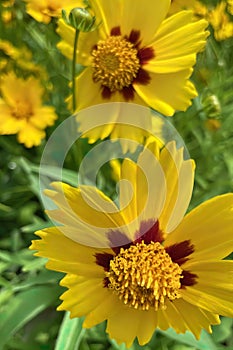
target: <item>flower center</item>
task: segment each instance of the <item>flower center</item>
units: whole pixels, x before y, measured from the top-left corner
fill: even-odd
[[[14,109],[12,111],[11,115],[17,119],[29,119],[32,115],[33,114],[30,106],[25,104],[26,103],[19,102],[21,101],[16,101]]]
[[[94,82],[100,82],[104,86],[108,87],[111,92],[119,91],[126,87],[130,86],[133,80],[137,75],[140,65],[139,59],[137,55],[138,51],[135,49],[134,45],[122,36],[111,36],[105,40],[97,42],[97,48],[92,51],[93,61],[93,78]]]
[[[114,291],[125,304],[138,309],[147,310],[151,307],[157,310],[160,306],[163,310],[166,308],[165,303],[166,299],[173,300],[180,297],[179,290],[181,287],[180,279],[182,278],[182,270],[178,264],[173,262],[170,257],[166,252],[163,246],[159,242],[147,244],[143,242],[132,245],[127,249],[121,248],[120,253],[113,258],[110,262],[110,268],[106,275],[109,281],[108,288]]]

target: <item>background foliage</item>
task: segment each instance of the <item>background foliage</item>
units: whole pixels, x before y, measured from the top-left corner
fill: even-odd
[[[0,136],[0,217],[1,221],[0,230],[0,349],[7,350],[88,350],[125,349],[124,345],[119,346],[107,337],[104,323],[90,330],[81,329],[82,319],[69,320],[68,314],[56,311],[63,288],[58,285],[58,281],[62,278],[62,274],[49,271],[44,268],[45,259],[33,257],[32,252],[27,249],[34,237],[33,231],[50,225],[44,214],[38,190],[38,168],[45,141],[38,147],[27,149],[16,141],[16,136]],[[233,94],[232,90],[233,80],[233,38],[217,42],[211,34],[205,51],[199,56],[193,77],[200,95],[194,100],[192,107],[184,113],[177,113],[170,121],[178,130],[185,141],[191,156],[197,163],[195,186],[191,207],[215,195],[233,191]],[[70,114],[66,108],[65,99],[69,93],[69,82],[71,78],[71,62],[67,61],[56,48],[59,38],[56,32],[56,18],[48,24],[38,23],[26,13],[24,1],[10,2],[0,1],[0,14],[7,10],[11,13],[11,18],[8,22],[3,16],[0,20],[1,39],[7,40],[20,49],[24,46],[28,48],[32,54],[31,61],[45,73],[41,75],[42,83],[46,90],[46,99],[49,105],[53,105],[59,117],[54,126],[47,129],[47,137]],[[165,332],[157,330],[150,342],[144,349],[168,350],[214,350],[233,349],[232,320],[224,317],[220,326],[213,326],[213,332],[211,336],[203,332],[199,342],[190,334],[178,335],[171,330]],[[68,170],[77,170],[73,167],[89,149],[88,141],[82,140],[81,153],[73,163],[71,154],[66,161]],[[38,77],[38,72],[21,68],[0,50],[1,61],[7,58],[14,69],[24,76],[32,74]],[[72,172],[67,172],[64,176],[67,181],[72,183]],[[136,342],[131,349],[136,350],[141,348]]]

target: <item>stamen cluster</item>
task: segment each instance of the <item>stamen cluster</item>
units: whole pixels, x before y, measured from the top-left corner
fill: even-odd
[[[124,303],[136,309],[148,310],[151,307],[157,310],[159,308],[166,309],[165,303],[166,299],[173,300],[180,297],[179,290],[181,286],[180,280],[182,277],[182,270],[178,264],[173,262],[172,261],[169,255],[161,244],[157,242],[152,242],[149,244],[145,244],[144,241],[135,245],[131,245],[128,249],[121,248],[120,253],[110,261],[110,268],[106,275],[109,281],[108,287],[115,292]]]
[[[93,61],[93,78],[94,82],[100,82],[104,86],[108,87],[111,92],[120,91],[125,87],[129,87],[132,83],[137,74],[140,67],[140,63],[139,59],[137,55],[138,51],[131,42],[124,38],[124,37],[120,35],[118,36],[111,36],[105,40],[102,40],[98,42],[97,48],[92,51]]]

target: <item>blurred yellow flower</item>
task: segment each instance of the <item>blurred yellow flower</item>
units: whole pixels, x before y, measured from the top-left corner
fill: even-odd
[[[27,47],[23,46],[17,48],[10,42],[6,40],[0,40],[0,57],[2,58],[0,66],[0,71],[6,73],[11,70],[16,69],[27,73],[29,72],[34,74],[39,77],[43,80],[47,80],[47,73],[44,68],[36,64],[32,60],[32,55],[31,51],[29,51]]]
[[[203,17],[208,13],[208,8],[204,4],[197,0],[173,0],[171,3],[171,5],[169,11],[169,15],[173,14],[185,9],[188,10],[192,10],[197,15]]]
[[[228,0],[228,11],[232,16],[233,14],[233,0]]]
[[[1,15],[3,23],[7,24],[11,22],[13,17],[12,15],[12,11],[10,10],[6,10],[2,11]]]
[[[233,23],[230,18],[229,13],[233,15],[233,1],[229,0],[227,3],[226,0],[220,2],[214,7],[211,5],[207,6],[196,0],[173,0],[168,14],[172,14],[180,11],[185,8],[192,10],[195,16],[194,19],[195,20],[200,17],[205,18],[214,29],[214,35],[215,39],[219,41],[229,39],[227,38],[233,37]]]
[[[221,122],[219,120],[215,119],[208,119],[207,121],[206,119],[205,125],[208,130],[212,131],[216,131],[220,129],[221,127]]]
[[[0,134],[2,135],[17,134],[19,142],[24,144],[27,147],[38,146],[41,142],[45,135],[44,129],[48,126],[53,125],[55,120],[57,117],[53,107],[49,106],[42,106],[42,101],[43,89],[38,80],[32,77],[25,80],[21,78],[16,77],[13,72],[1,77],[0,86],[1,95],[0,102]]]
[[[96,17],[96,22],[101,24],[95,31],[87,33],[80,33],[78,46],[77,61],[86,67],[76,79],[76,101],[77,109],[82,109],[89,106],[107,102],[126,101],[131,101],[138,104],[147,105],[167,116],[173,115],[176,110],[186,110],[191,104],[191,99],[197,95],[194,85],[189,80],[192,73],[192,68],[196,61],[196,54],[204,47],[206,38],[208,34],[205,30],[207,22],[203,20],[192,22],[192,12],[184,11],[166,19],[170,4],[170,0],[166,0],[154,2],[150,0],[143,1],[139,0],[115,1],[94,0],[90,2]],[[57,45],[65,56],[72,58],[75,30],[60,19],[58,31],[63,40]]]
[[[83,7],[84,5],[83,1],[81,0],[65,0],[67,1],[59,0],[23,0],[27,3],[26,8],[27,13],[33,17],[36,21],[41,22],[48,23],[50,22],[52,17],[61,17],[61,13],[62,9],[67,10],[65,11],[70,12],[73,8],[78,7]]]
[[[228,13],[227,12],[227,5],[225,1],[221,1],[216,7],[209,12],[208,19],[214,30],[214,33],[215,39],[219,41],[229,39],[227,38],[233,37],[233,23],[230,19],[230,17]]]
[[[125,342],[128,348],[137,336],[140,345],[146,344],[157,327],[163,330],[173,327],[178,334],[190,330],[198,339],[203,328],[211,333],[211,325],[220,323],[218,315],[233,316],[232,284],[233,262],[228,260],[221,260],[232,252],[233,194],[218,196],[202,204],[183,217],[188,206],[192,192],[194,176],[194,163],[190,160],[183,160],[183,149],[177,150],[173,141],[161,150],[153,143],[139,155],[137,163],[125,158],[120,168],[120,178],[119,187],[119,207],[109,198],[96,188],[89,186],[72,187],[62,183],[52,183],[53,190],[47,190],[46,194],[52,199],[58,208],[47,212],[51,219],[63,225],[47,228],[36,233],[42,240],[34,240],[30,248],[38,251],[35,255],[48,258],[47,268],[67,273],[60,284],[69,289],[60,297],[63,301],[57,310],[69,310],[71,317],[86,317],[83,326],[89,328],[107,319],[107,331],[118,343]]]
[[[0,53],[2,52],[7,56],[15,60],[20,56],[20,50],[19,50],[12,45],[11,42],[10,42],[6,40],[1,40],[0,38]]]

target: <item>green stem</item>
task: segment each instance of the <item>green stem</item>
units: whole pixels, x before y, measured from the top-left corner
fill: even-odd
[[[76,108],[76,88],[75,84],[76,68],[76,56],[77,46],[79,34],[79,30],[76,29],[75,34],[74,45],[73,56],[72,73],[72,84],[73,102],[73,112],[75,112]]]

